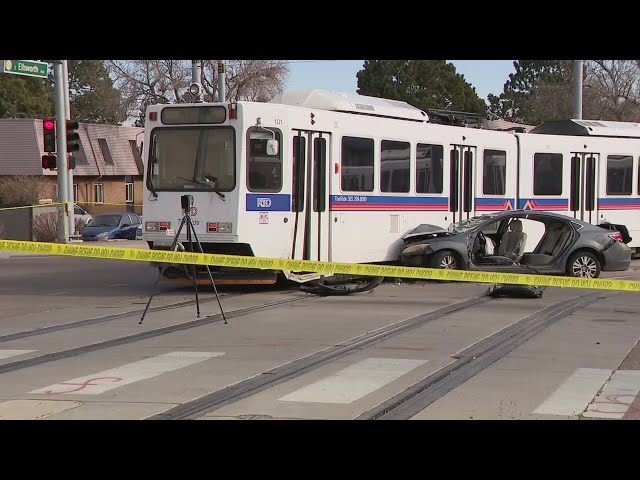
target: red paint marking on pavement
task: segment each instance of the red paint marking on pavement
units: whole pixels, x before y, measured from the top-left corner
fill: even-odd
[[[123,380],[122,378],[118,377],[99,377],[95,378],[89,379],[83,383],[76,383],[62,382],[58,385],[78,386],[75,389],[58,392],[51,390],[46,391],[45,394],[49,394],[53,395],[56,394],[69,393],[79,391],[84,389],[89,386],[94,386],[101,385],[98,383],[91,383],[91,382],[103,380],[109,380],[113,383]]]

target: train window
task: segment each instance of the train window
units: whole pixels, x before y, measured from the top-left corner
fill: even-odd
[[[639,162],[638,166],[639,164],[638,173],[638,192],[640,195],[640,156],[639,158]]]
[[[416,193],[443,193],[443,145],[424,144],[418,143],[416,149]]]
[[[326,159],[327,153],[326,138],[314,138],[314,158],[313,163],[314,167],[313,179],[314,177],[313,194],[313,208],[314,212],[322,212],[326,211],[326,202],[327,184],[326,180],[327,176],[327,163]]]
[[[552,153],[534,153],[534,172],[533,191],[534,195],[562,195],[562,188],[563,158],[562,154]]]
[[[225,192],[233,191],[236,185],[235,134],[232,127],[162,127],[154,129],[151,133],[151,140],[147,184],[150,189],[158,191],[199,191],[210,192],[214,190]]]
[[[409,192],[410,180],[410,144],[406,142],[383,140],[381,142],[381,156],[380,189],[383,192]]]
[[[306,138],[301,135],[297,135],[293,137],[293,171],[292,194],[292,211],[297,212],[302,212],[304,208],[305,188],[305,178],[306,142]]]
[[[269,155],[266,150],[267,141],[274,138],[273,134],[265,129],[251,128],[247,132],[248,142],[247,165],[247,184],[249,191],[268,192],[279,192],[282,188],[282,148],[278,149],[277,155]],[[275,140],[282,145],[280,132],[274,129],[270,129],[275,133]]]
[[[374,143],[373,139],[344,136],[342,140],[341,173],[341,187],[343,191],[373,191],[374,163]]]
[[[506,152],[504,151],[485,149],[484,154],[483,185],[483,194],[500,195],[505,195],[506,173]]]
[[[185,106],[173,107],[164,107],[161,113],[161,123],[168,125],[193,124],[218,124],[223,123],[226,119],[226,111],[224,106]]]
[[[607,195],[628,195],[632,194],[632,183],[633,161],[632,156],[620,155],[609,155],[607,158],[607,177],[606,181],[607,189],[606,191]]]

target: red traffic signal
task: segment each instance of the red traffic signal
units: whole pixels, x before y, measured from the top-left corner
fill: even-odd
[[[57,157],[53,155],[43,155],[42,158],[42,168],[45,169],[55,170],[56,168],[56,163]]]
[[[56,152],[56,142],[55,121],[52,119],[43,119],[43,151],[50,153]]]

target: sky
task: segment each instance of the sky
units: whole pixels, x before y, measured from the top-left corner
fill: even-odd
[[[356,93],[357,87],[356,73],[363,68],[364,60],[289,60],[290,72],[285,90],[305,90],[314,88],[349,93]],[[457,73],[464,75],[465,80],[474,87],[480,98],[486,99],[490,93],[497,95],[501,93],[510,73],[514,73],[513,60],[447,60],[456,67]]]

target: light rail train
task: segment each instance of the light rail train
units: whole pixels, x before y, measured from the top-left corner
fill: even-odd
[[[202,250],[212,253],[359,263],[398,263],[403,245],[402,237],[420,224],[444,226],[488,212],[518,209],[559,213],[597,225],[604,222],[626,225],[630,235],[632,252],[640,248],[640,125],[633,123],[575,120],[546,122],[528,132],[500,131],[434,123],[436,117],[404,102],[344,93],[315,90],[285,93],[268,103],[240,102],[151,105],[146,112],[143,155],[144,162],[143,237],[152,249],[169,249],[184,213],[180,197],[191,194],[194,203],[189,212]],[[319,277],[309,272],[246,271],[212,267],[217,283],[273,283],[279,275],[302,283]],[[185,269],[167,268],[166,277],[182,278]],[[186,229],[178,237],[179,246],[186,248]]]

